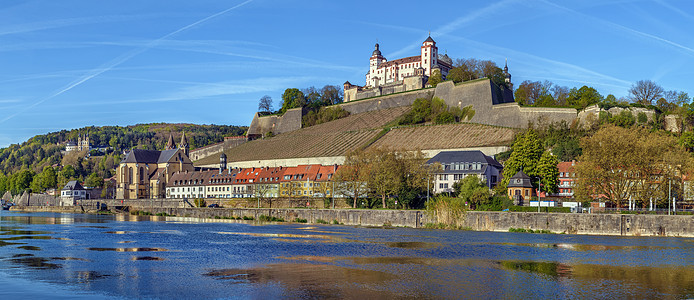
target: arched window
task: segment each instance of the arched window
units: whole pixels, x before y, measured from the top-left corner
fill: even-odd
[[[132,183],[133,181],[133,168],[131,167],[129,168],[127,169],[129,169],[128,182],[128,183]]]
[[[144,181],[144,171],[143,167],[140,167],[139,172],[139,179],[141,183]]]

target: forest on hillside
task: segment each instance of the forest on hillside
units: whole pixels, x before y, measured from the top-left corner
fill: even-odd
[[[115,175],[115,167],[123,157],[123,152],[132,149],[163,150],[171,133],[176,144],[180,143],[181,136],[185,132],[191,150],[220,142],[227,136],[243,135],[248,128],[244,126],[179,124],[155,123],[151,124],[141,124],[123,127],[119,126],[86,127],[49,133],[35,136],[23,143],[11,145],[5,148],[0,148],[0,195],[9,190],[16,195],[27,189],[40,193],[47,189],[60,187],[70,180],[80,180],[91,186],[102,186],[104,178],[109,178]],[[78,151],[62,154],[66,142],[71,141],[77,142],[79,135],[89,135],[91,147],[108,146],[106,153],[95,151]]]

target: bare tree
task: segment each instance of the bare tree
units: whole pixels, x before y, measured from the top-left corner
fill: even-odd
[[[267,95],[261,97],[259,101],[258,111],[261,112],[271,112],[273,108],[273,101],[271,97]]]
[[[664,93],[664,89],[660,86],[654,82],[649,80],[640,80],[635,83],[629,90],[629,98],[632,102],[641,104],[646,105],[652,105],[654,101],[658,100],[659,98],[663,97]]]

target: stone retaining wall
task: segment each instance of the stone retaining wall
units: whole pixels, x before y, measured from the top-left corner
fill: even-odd
[[[500,231],[507,232],[511,228],[519,228],[537,230],[547,230],[556,233],[601,235],[694,237],[694,215],[642,215],[554,213],[506,212],[473,212],[467,212],[456,224],[477,231]],[[428,223],[436,223],[435,219],[422,210],[373,210],[351,209],[272,209],[264,208],[256,209],[248,208],[147,208],[143,209],[153,214],[164,213],[179,217],[205,219],[216,218],[233,218],[252,217],[256,220],[262,215],[281,218],[289,222],[297,218],[305,219],[310,223],[316,223],[320,219],[330,223],[334,221],[347,225],[374,226],[403,226],[417,228],[422,228]],[[83,209],[77,207],[13,207],[11,210],[71,212],[79,212]]]

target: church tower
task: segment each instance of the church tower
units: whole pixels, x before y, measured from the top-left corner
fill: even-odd
[[[188,141],[185,135],[185,132],[183,132],[183,133],[180,144],[179,145],[179,149],[183,149],[186,156],[189,156],[189,146]]]

